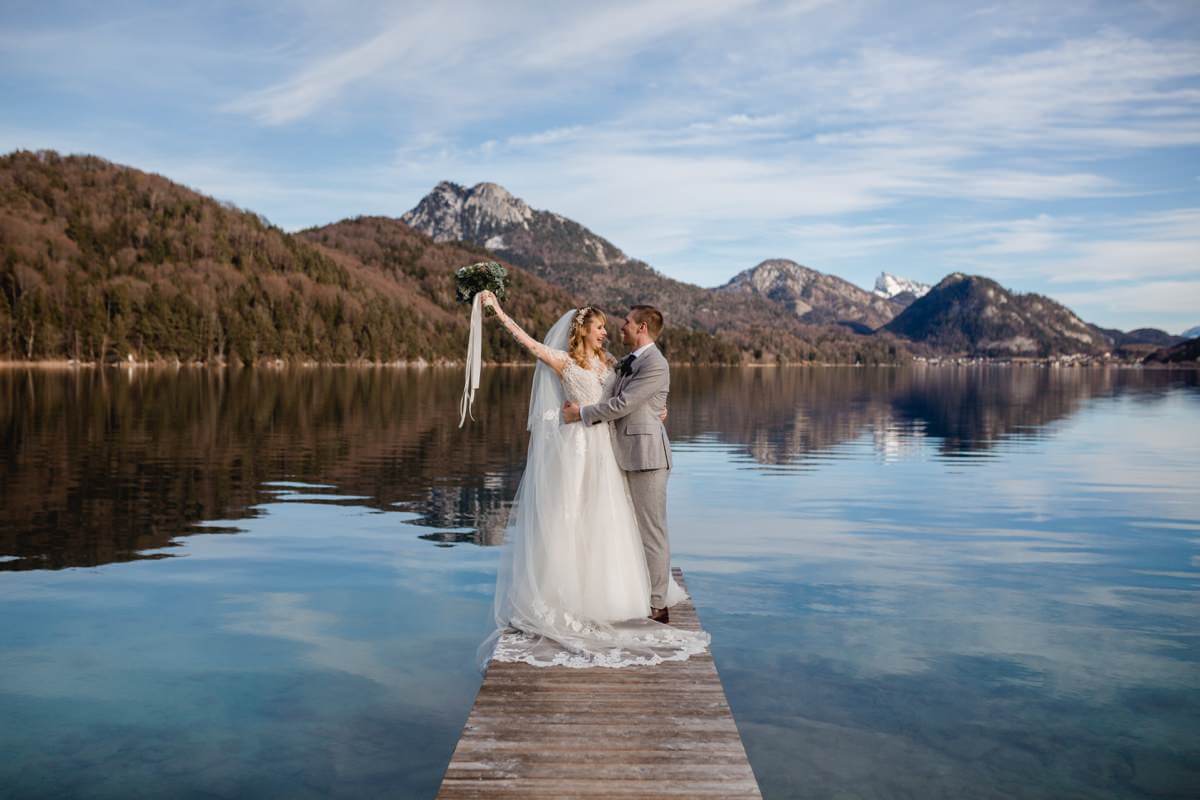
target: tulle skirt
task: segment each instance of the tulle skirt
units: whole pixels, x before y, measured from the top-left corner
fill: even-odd
[[[481,647],[481,660],[521,661],[538,666],[557,665],[575,667],[642,665],[684,659],[707,648],[708,634],[681,630],[648,620],[650,585],[643,546],[624,473],[616,462],[608,425],[561,424],[556,415],[532,427],[527,464],[510,516],[498,575],[495,607],[497,630]],[[667,602],[672,605],[687,596],[672,580]]]

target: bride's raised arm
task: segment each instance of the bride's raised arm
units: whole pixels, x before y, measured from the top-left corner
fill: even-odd
[[[485,290],[481,294],[483,305],[494,310],[498,319],[509,331],[519,343],[538,359],[545,363],[561,376],[566,360],[565,354],[560,351],[553,350],[535,339],[527,333],[513,320],[501,308],[497,299],[493,293]]]

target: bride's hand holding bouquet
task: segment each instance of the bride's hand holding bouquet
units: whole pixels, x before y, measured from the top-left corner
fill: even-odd
[[[482,361],[482,310],[486,305],[499,313],[497,295],[506,296],[507,270],[497,262],[481,262],[457,269],[455,276],[457,301],[471,304],[464,389],[460,407],[460,428],[464,425],[467,417],[471,415],[474,395],[479,386]],[[485,296],[489,302],[485,304]]]
[[[486,308],[499,312],[500,310],[499,301],[495,293],[490,290],[484,290],[479,293],[482,305]]]

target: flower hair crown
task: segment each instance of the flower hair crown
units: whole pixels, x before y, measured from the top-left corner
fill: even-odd
[[[591,306],[586,306],[579,309],[576,314],[573,321],[573,327],[578,327],[583,324],[586,313],[591,310]]]

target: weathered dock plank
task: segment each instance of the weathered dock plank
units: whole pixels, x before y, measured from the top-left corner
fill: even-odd
[[[682,662],[617,669],[538,668],[518,663],[491,663],[442,782],[438,797],[447,800],[470,798],[681,798],[757,798],[761,796],[710,652]],[[691,630],[701,629],[693,603],[689,600],[671,609],[672,625]],[[683,584],[682,572],[675,570],[676,580]]]

